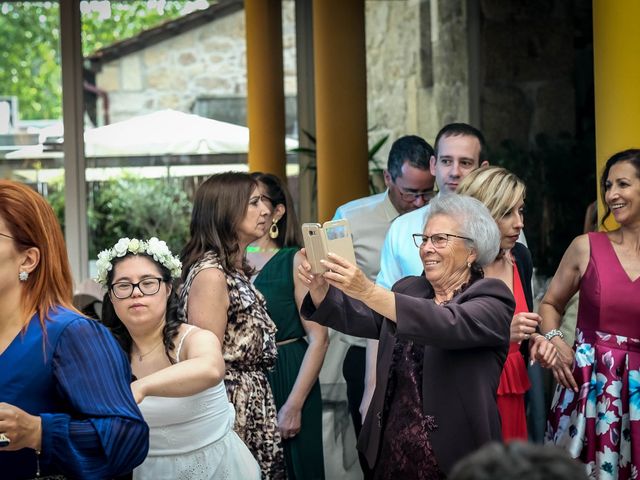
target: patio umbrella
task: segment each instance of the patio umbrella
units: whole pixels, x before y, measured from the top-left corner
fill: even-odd
[[[249,143],[249,129],[246,127],[168,109],[134,117],[123,121],[85,131],[85,157],[108,157],[214,154],[237,154],[248,153]],[[59,152],[43,151],[42,145],[26,147],[6,154],[6,159],[39,158],[58,158],[63,155]],[[295,139],[285,138],[286,151],[295,148],[299,145]]]

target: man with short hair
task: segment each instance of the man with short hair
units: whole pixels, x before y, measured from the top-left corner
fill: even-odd
[[[454,192],[462,179],[470,172],[489,163],[486,159],[486,145],[483,134],[477,129],[465,123],[452,123],[443,127],[437,135],[435,143],[436,154],[430,158],[430,171],[435,177],[439,192]],[[384,240],[380,260],[380,270],[376,280],[377,284],[389,289],[400,279],[410,275],[421,275],[423,268],[420,257],[411,239],[411,234],[423,232],[425,218],[429,207],[426,205],[396,219],[391,225]]]
[[[380,250],[391,222],[400,215],[424,206],[434,195],[434,177],[430,171],[429,162],[434,153],[433,148],[423,139],[417,136],[409,135],[400,138],[394,142],[389,153],[387,168],[383,173],[387,191],[355,200],[339,207],[335,213],[334,220],[345,218],[349,220],[357,264],[370,279],[375,281],[380,268]],[[343,375],[347,383],[347,394],[349,407],[357,437],[362,425],[361,407],[366,382],[375,385],[375,370],[368,372],[365,380],[366,340],[341,334],[341,339],[349,345],[343,364]],[[370,477],[370,471],[363,457],[359,458],[366,479]],[[372,349],[374,357],[376,349]]]

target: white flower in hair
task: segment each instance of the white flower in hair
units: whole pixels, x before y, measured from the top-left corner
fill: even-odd
[[[134,238],[129,242],[128,247],[128,251],[135,254],[140,253],[141,253],[141,242],[137,239]]]
[[[108,272],[112,270],[113,266],[112,262],[114,258],[125,256],[127,253],[136,254],[147,254],[170,271],[172,278],[180,278],[182,265],[178,258],[174,256],[165,242],[155,237],[153,237],[148,240],[130,239],[127,237],[121,239],[110,249],[104,250],[99,253],[96,264],[97,274],[96,281],[106,287]]]
[[[128,250],[130,239],[127,237],[123,238],[121,238],[114,246],[112,250],[115,254],[115,256],[120,257],[124,256]]]

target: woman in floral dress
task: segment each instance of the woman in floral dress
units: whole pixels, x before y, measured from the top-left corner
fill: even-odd
[[[591,478],[637,478],[640,465],[640,150],[628,150],[613,155],[607,162],[600,181],[603,200],[607,208],[606,219],[611,213],[620,226],[617,230],[589,233],[576,238],[566,252],[538,311],[542,317],[542,330],[557,348],[559,360],[553,370],[558,385],[547,426],[546,441],[567,449],[573,457],[583,461]],[[580,293],[575,352],[563,341],[559,327],[561,315],[568,301],[579,288]]]
[[[285,477],[283,453],[278,429],[274,399],[267,377],[267,371],[273,368],[277,353],[275,338],[276,327],[267,312],[265,300],[249,280],[252,270],[246,262],[244,253],[248,245],[264,235],[268,227],[266,220],[269,211],[255,181],[246,173],[228,172],[212,176],[200,186],[195,196],[190,229],[191,237],[182,253],[184,283],[180,295],[180,303],[188,322],[209,330],[216,334],[221,342],[226,365],[225,382],[227,393],[236,410],[235,431],[251,450],[259,464],[264,479],[280,479]]]

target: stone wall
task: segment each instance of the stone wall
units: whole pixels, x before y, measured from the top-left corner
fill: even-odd
[[[206,97],[246,97],[247,89],[246,68],[245,20],[244,11],[239,11],[136,52],[105,64],[96,77],[97,86],[109,93],[111,123],[156,110],[169,108],[187,112],[192,111],[196,99]],[[283,2],[283,34],[285,86],[285,96],[295,96],[296,90],[294,2]]]
[[[369,144],[388,134],[391,138],[376,157],[384,164],[392,141],[404,134],[417,133],[432,142],[442,125],[455,121],[470,122],[484,131],[491,146],[509,138],[522,146],[532,142],[538,133],[575,132],[574,46],[573,3],[583,3],[588,0],[533,0],[525,2],[506,0],[369,0],[365,2],[367,62]],[[97,77],[97,85],[109,93],[111,122],[163,108],[192,111],[197,98],[246,97],[246,57],[244,12],[240,11],[104,65]],[[294,1],[283,1],[284,85],[290,107],[296,94],[295,24]]]
[[[434,142],[436,134],[443,124],[455,121],[470,121],[469,61],[466,0],[389,0],[367,2],[367,48],[368,114],[371,130],[370,139],[375,140],[385,134],[390,134],[390,140],[378,157],[384,160],[393,140],[405,134],[416,134],[422,136],[430,143]]]
[[[387,133],[394,139],[403,134],[416,133],[433,142],[437,132],[444,124],[457,121],[471,123],[483,130],[491,147],[508,138],[523,147],[530,144],[540,132],[555,135],[561,132],[575,133],[575,122],[574,37],[576,26],[576,11],[586,1],[552,0],[533,0],[525,2],[506,0],[391,0],[367,2],[367,69],[370,136],[373,140]],[[391,141],[379,157],[386,158]]]
[[[481,125],[490,145],[497,146],[501,141],[509,139],[522,146],[534,143],[536,135],[543,133],[555,135],[561,132],[575,133],[574,40],[574,32],[572,2],[564,0],[539,0],[523,2],[512,2],[508,0],[481,0],[480,66],[481,114]]]

